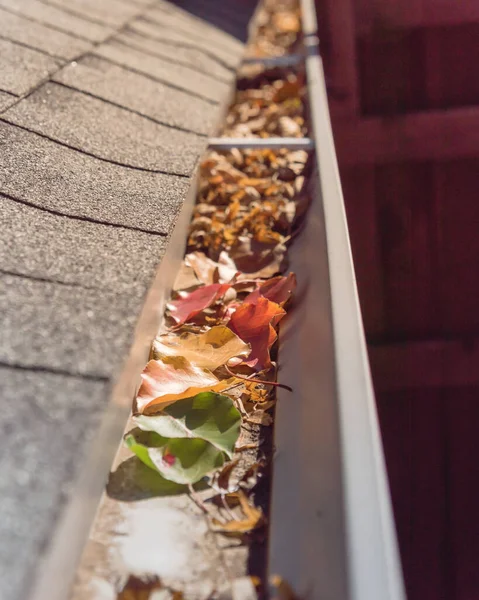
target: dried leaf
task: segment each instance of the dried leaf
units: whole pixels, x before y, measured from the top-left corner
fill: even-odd
[[[206,308],[210,306],[224,295],[230,286],[226,284],[211,284],[213,285],[204,286],[189,293],[182,293],[179,299],[174,301],[169,302],[167,306],[173,319],[179,324],[183,324]]]
[[[169,356],[182,356],[196,366],[213,370],[226,363],[233,357],[246,356],[252,351],[250,345],[244,342],[228,327],[222,325],[213,327],[205,333],[197,334],[189,333],[160,335],[153,343],[153,358],[158,359]]]
[[[274,327],[285,314],[285,311],[277,304],[263,297],[259,297],[254,304],[248,303],[243,304],[234,312],[228,325],[243,341],[250,344],[252,349],[247,361],[244,363],[259,371],[270,367],[271,363],[269,351],[277,337]]]
[[[183,398],[191,397],[203,391],[220,391],[232,385],[233,379],[220,381],[208,370],[193,365],[183,357],[166,357],[161,360],[150,360],[141,375],[142,381],[136,400],[136,412],[152,414]]]
[[[227,495],[237,498],[239,501],[244,515],[243,519],[236,521],[233,520],[226,523],[222,523],[215,519],[213,519],[213,525],[217,531],[234,534],[240,534],[247,533],[262,526],[264,523],[264,519],[262,511],[250,504],[246,495],[241,489],[240,491]]]
[[[288,301],[296,287],[296,278],[295,274],[291,272],[286,277],[282,276],[275,277],[259,284],[258,288],[245,298],[245,302],[255,303],[259,297],[263,297],[282,306]]]
[[[215,283],[226,283],[232,280],[237,272],[237,269],[234,263],[229,257],[226,252],[221,252],[217,263],[201,252],[193,252],[185,255],[185,264],[191,267],[194,271],[198,279],[203,283],[207,285]]]
[[[221,489],[231,493],[232,487],[230,484],[230,479],[234,468],[238,465],[240,458],[238,457],[235,459],[230,461],[224,465],[222,469],[219,473],[216,480],[217,486]]]

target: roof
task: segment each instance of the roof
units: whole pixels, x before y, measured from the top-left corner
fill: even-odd
[[[50,537],[77,475],[89,436],[93,434],[133,340],[133,332],[146,295],[188,191],[198,161],[229,94],[255,1],[243,0],[230,6],[215,0],[170,2],[137,0],[0,0],[0,205],[2,232],[0,243],[0,313],[2,318],[0,351],[1,429],[3,436],[0,489],[0,576],[4,600],[22,598],[31,583],[31,571]]]

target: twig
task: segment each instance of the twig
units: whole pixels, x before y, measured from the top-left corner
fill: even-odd
[[[239,379],[250,382],[273,386],[285,389],[290,392],[293,392],[293,389],[289,386],[277,382],[262,380],[244,376],[239,375],[231,371],[225,363],[224,367],[228,374]]]

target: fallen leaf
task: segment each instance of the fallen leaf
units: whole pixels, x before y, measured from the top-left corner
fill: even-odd
[[[291,272],[286,276],[279,276],[260,283],[257,288],[245,298],[244,302],[255,303],[260,297],[264,297],[273,302],[282,306],[288,301],[296,287],[296,278],[295,274]]]
[[[218,262],[214,261],[201,252],[193,252],[186,255],[184,261],[186,265],[192,268],[197,278],[203,283],[207,285],[215,283],[226,283],[231,281],[237,272],[236,266],[227,253],[223,251],[219,256]]]
[[[161,436],[154,432],[135,429],[125,435],[125,445],[147,466],[157,471],[165,478],[179,484],[192,484],[197,482],[208,473],[223,465],[225,458],[225,454],[207,441],[197,438],[169,438]]]
[[[226,363],[233,357],[246,356],[250,353],[251,349],[250,345],[242,341],[232,330],[225,326],[220,325],[211,328],[207,332],[198,334],[189,333],[160,335],[153,343],[153,359],[159,359],[170,356],[182,356],[196,366],[213,370]]]
[[[220,381],[209,371],[192,364],[183,357],[165,357],[161,360],[150,360],[146,366],[141,376],[142,382],[136,400],[136,412],[154,413],[183,398],[191,397],[200,392],[207,391],[220,391],[231,385],[233,380],[226,380]]]
[[[254,304],[249,303],[245,303],[238,307],[231,317],[227,326],[244,341],[251,345],[251,352],[245,364],[254,368],[259,371],[271,367],[271,362],[269,351],[277,337],[274,327],[286,313],[279,305],[263,297],[259,297]]]
[[[260,425],[265,426],[270,426],[273,424],[273,420],[272,416],[263,409],[259,409],[247,415],[245,418],[246,421],[251,423]]]
[[[159,578],[155,576],[147,579],[141,579],[133,575],[130,575],[122,590],[117,594],[117,600],[149,600],[153,592],[165,589]]]
[[[233,520],[226,523],[222,523],[215,519],[212,520],[215,530],[227,533],[236,534],[240,534],[247,533],[262,526],[264,523],[264,519],[262,511],[250,504],[246,495],[242,490],[227,495],[238,499],[244,516],[242,520]]]
[[[180,400],[166,407],[159,413],[153,416],[139,415],[134,417],[134,421],[142,431],[152,431],[165,438],[199,438],[211,443],[215,448],[226,453],[230,459],[233,455],[235,444],[239,436],[241,421],[241,415],[234,405],[231,399],[227,396],[211,392],[203,392],[192,397]]]
[[[216,480],[217,487],[228,492],[230,492],[238,486],[231,486],[230,480],[232,473],[239,462],[240,458],[238,457],[235,459],[230,461],[224,465],[222,469],[219,473]]]
[[[180,299],[169,302],[167,306],[173,319],[175,320],[177,324],[182,324],[195,316],[218,300],[226,293],[230,286],[226,284],[213,284],[198,288],[192,292],[186,293],[180,293]]]

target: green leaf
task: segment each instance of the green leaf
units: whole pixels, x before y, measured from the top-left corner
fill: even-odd
[[[208,473],[223,465],[225,454],[205,440],[190,438],[168,438],[161,436],[154,432],[147,432],[136,429],[126,435],[125,442],[129,449],[142,461],[151,468],[156,470],[165,478],[178,484],[192,484],[198,481]]]
[[[226,453],[231,459],[234,452],[234,447],[240,433],[241,416],[230,398],[224,395],[213,392],[202,392],[193,397],[180,400],[168,406],[162,412],[152,416],[140,415],[135,417],[136,424],[144,431],[152,431],[165,438],[195,438],[207,441],[217,449]]]

